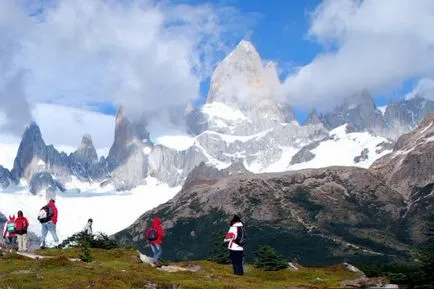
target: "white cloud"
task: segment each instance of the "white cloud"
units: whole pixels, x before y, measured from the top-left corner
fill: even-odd
[[[434,79],[428,78],[424,78],[419,81],[415,88],[411,92],[406,95],[406,99],[410,99],[416,97],[421,97],[432,100],[434,101]]]
[[[82,107],[90,102],[106,101],[124,105],[129,112],[134,115],[154,112],[170,106],[184,105],[199,96],[199,84],[210,72],[220,52],[225,51],[223,36],[228,33],[225,21],[235,29],[242,27],[233,23],[237,11],[227,8],[218,9],[210,5],[178,5],[162,2],[134,0],[130,1],[92,1],[84,0],[68,1],[64,0],[47,2],[41,6],[20,6],[19,1],[0,0],[0,37],[3,43],[0,48],[6,52],[0,55],[0,64],[8,62],[0,78],[21,71],[25,71],[25,81],[22,89],[30,102],[51,102]]]
[[[312,21],[308,35],[323,45],[326,51],[315,58],[307,65],[299,68],[295,73],[288,76],[283,86],[288,101],[293,104],[325,107],[334,105],[336,101],[361,90],[367,89],[373,92],[384,92],[400,87],[404,81],[410,78],[434,75],[434,1],[430,0],[326,0],[321,3],[311,15]]]

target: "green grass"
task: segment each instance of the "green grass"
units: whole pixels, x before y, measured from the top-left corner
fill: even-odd
[[[289,288],[299,286],[314,288],[336,288],[342,280],[356,279],[357,275],[346,270],[345,266],[338,266],[323,268],[303,268],[297,272],[291,272],[287,270],[276,272],[265,272],[249,265],[245,266],[246,273],[243,277],[233,276],[231,265],[221,265],[206,261],[190,262],[201,267],[198,273],[188,272],[170,273],[158,270],[140,262],[135,250],[121,249],[108,250],[90,249],[94,261],[90,263],[78,262],[72,262],[67,258],[77,258],[80,252],[79,248],[66,250],[44,250],[37,253],[55,257],[50,259],[35,260],[27,259],[15,254],[8,254],[0,258],[0,289],[15,288],[105,288],[191,288],[232,289],[238,288],[253,289],[257,288],[266,289]],[[175,265],[186,266],[190,263],[184,262]],[[152,283],[155,287],[150,287]]]

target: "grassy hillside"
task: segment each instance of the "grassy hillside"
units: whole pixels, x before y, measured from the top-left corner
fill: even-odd
[[[32,260],[12,253],[0,257],[0,288],[103,288],[218,288],[225,289],[246,288],[250,289],[259,288],[263,289],[300,287],[315,288],[327,288],[338,287],[341,280],[351,280],[357,278],[356,274],[348,271],[343,265],[324,268],[303,268],[295,273],[288,270],[276,272],[265,272],[247,264],[245,277],[233,276],[230,265],[220,265],[205,261],[200,261],[188,263],[177,263],[178,266],[185,267],[192,264],[200,266],[200,270],[196,272],[182,272],[172,273],[161,271],[148,265],[141,263],[135,250],[123,249],[104,250],[100,249],[90,249],[94,260],[90,263],[78,262],[72,262],[67,258],[77,258],[81,252],[77,249],[68,249],[66,250],[48,250],[37,253],[55,256],[51,259]]]

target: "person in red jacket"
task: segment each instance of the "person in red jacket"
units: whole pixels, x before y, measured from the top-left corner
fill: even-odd
[[[27,251],[27,243],[28,239],[27,238],[27,228],[29,227],[29,223],[27,219],[23,215],[23,213],[20,209],[17,214],[18,216],[15,221],[15,232],[17,236],[18,244],[18,251],[22,252]]]
[[[163,227],[161,226],[161,222],[160,218],[157,217],[153,219],[152,226],[147,230],[145,235],[151,247],[153,254],[153,263],[158,267],[160,267],[159,259],[162,253],[162,245],[163,241],[164,231]]]
[[[45,245],[45,240],[48,233],[49,232],[50,232],[56,245],[57,245],[59,241],[56,230],[56,226],[58,218],[58,211],[56,206],[55,205],[55,200],[51,199],[48,203],[47,205],[49,210],[48,211],[46,221],[42,222],[41,221],[42,226],[41,239],[41,249],[44,249],[46,244]]]

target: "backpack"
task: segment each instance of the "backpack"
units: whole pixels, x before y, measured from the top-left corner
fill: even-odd
[[[154,241],[158,239],[158,233],[156,228],[154,227],[152,227],[147,230],[146,237],[148,241]]]
[[[46,205],[42,207],[39,212],[38,215],[37,219],[41,222],[39,223],[45,223],[51,220],[51,219],[53,215],[52,209],[47,205]]]
[[[247,243],[247,235],[245,230],[243,226],[239,227],[237,227],[237,238],[233,242],[240,246],[245,246]]]
[[[7,232],[12,233],[16,232],[15,231],[15,223],[13,222],[8,222],[7,227]]]
[[[23,219],[20,219],[17,223],[17,219],[15,222],[15,228],[17,233],[26,232],[27,230],[27,228]]]

